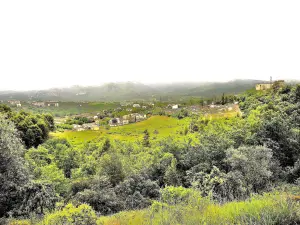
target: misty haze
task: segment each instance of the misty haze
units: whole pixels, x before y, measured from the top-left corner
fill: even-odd
[[[156,1],[100,1],[54,0],[49,2],[34,0],[11,0],[0,2],[0,224],[11,225],[183,225],[253,224],[258,225],[300,224],[300,60],[299,1],[248,1]]]

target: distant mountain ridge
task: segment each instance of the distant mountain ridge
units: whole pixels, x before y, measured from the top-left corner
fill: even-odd
[[[33,101],[44,101],[48,100],[61,101],[125,101],[159,99],[163,98],[164,99],[170,98],[195,96],[200,97],[211,97],[219,95],[223,93],[230,94],[236,94],[255,87],[255,84],[265,82],[261,80],[252,80],[236,80],[225,82],[186,82],[178,83],[156,84],[151,84],[147,85],[142,83],[132,82],[126,82],[108,83],[98,86],[74,86],[67,88],[54,88],[46,90],[30,91],[0,91],[0,100],[5,100],[14,99],[26,101],[30,100]]]

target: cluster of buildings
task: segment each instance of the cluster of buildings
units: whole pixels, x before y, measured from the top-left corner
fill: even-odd
[[[131,113],[133,114],[125,115],[121,118],[113,118],[109,120],[109,126],[119,126],[126,125],[130,123],[132,123],[139,122],[144,120],[148,117],[144,114],[144,115],[137,113]]]
[[[27,102],[30,104],[36,107],[46,107],[44,106],[53,107],[59,107],[59,104],[60,103],[51,101],[47,102],[43,102],[35,101],[33,102]],[[22,107],[21,102],[18,100],[8,100],[7,102],[11,105],[18,107]]]
[[[13,105],[17,107],[21,107],[22,106],[20,101],[18,100],[8,100],[8,104],[9,102],[12,106]]]
[[[32,102],[31,104],[37,107],[44,107],[46,106],[51,107],[51,106],[55,107],[59,107],[59,103],[58,102],[54,102],[50,101],[52,102]]]
[[[76,131],[92,130],[93,130],[98,127],[98,125],[94,123],[88,123],[86,124],[79,125],[77,124],[73,124],[73,130]]]

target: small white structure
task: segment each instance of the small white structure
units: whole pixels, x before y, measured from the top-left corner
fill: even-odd
[[[148,107],[146,106],[142,106],[143,109],[146,109]]]
[[[174,105],[173,104],[172,109],[178,109],[179,107],[179,105]]]
[[[140,108],[141,107],[140,104],[133,104],[133,108]]]
[[[55,102],[50,102],[47,104],[49,108],[51,106],[58,107],[59,107],[59,103]]]
[[[129,120],[123,120],[123,125],[125,125],[129,124]]]
[[[98,119],[98,116],[94,116],[93,119],[96,120]]]
[[[18,108],[22,106],[20,103],[16,105]]]
[[[82,131],[85,129],[81,126],[83,125],[73,124],[73,130],[76,131]]]

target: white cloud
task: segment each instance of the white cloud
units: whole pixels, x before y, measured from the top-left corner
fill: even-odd
[[[162,0],[142,1],[84,1],[70,0],[34,1],[10,0],[0,2],[0,89],[25,89],[48,88],[54,86],[65,86],[77,84],[98,84],[111,81],[126,81],[131,80],[144,82],[189,81],[221,81],[239,78],[268,79],[272,75],[274,79],[281,78],[300,79],[300,32],[299,28],[300,14],[300,2],[296,0],[286,1],[222,1],[166,1]]]

